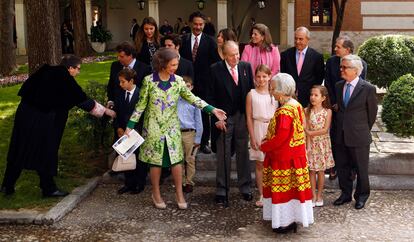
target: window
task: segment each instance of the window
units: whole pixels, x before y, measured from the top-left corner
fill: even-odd
[[[314,26],[332,26],[332,0],[311,0],[311,25]]]

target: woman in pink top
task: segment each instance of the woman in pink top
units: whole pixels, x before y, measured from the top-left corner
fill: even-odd
[[[250,43],[245,46],[241,59],[243,61],[249,62],[251,64],[253,73],[254,73],[258,65],[265,64],[271,68],[272,76],[278,74],[280,70],[280,54],[277,46],[272,44],[272,38],[269,29],[266,25],[260,23],[256,23],[252,28],[250,32],[251,38]]]

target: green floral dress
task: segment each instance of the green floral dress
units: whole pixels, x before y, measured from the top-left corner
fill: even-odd
[[[128,128],[133,128],[140,118],[144,111],[145,111],[142,135],[145,140],[140,148],[139,159],[144,162],[157,166],[165,166],[165,159],[169,157],[169,163],[173,165],[183,161],[184,157],[183,152],[180,125],[177,110],[177,105],[179,97],[181,97],[188,102],[198,108],[210,113],[214,108],[193,94],[188,90],[181,76],[171,75],[169,81],[161,81],[159,77],[158,73],[154,73],[144,78],[142,87],[140,91],[140,97],[135,109],[128,123]],[[168,157],[164,152],[164,147],[168,153]]]

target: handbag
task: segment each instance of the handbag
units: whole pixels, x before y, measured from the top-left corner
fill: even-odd
[[[136,169],[136,156],[135,154],[131,154],[126,161],[121,156],[117,156],[112,166],[112,170],[116,172],[123,171],[132,170]]]

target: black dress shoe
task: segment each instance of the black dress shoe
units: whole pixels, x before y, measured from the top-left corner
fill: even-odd
[[[220,195],[216,195],[215,198],[215,200],[216,204],[221,205],[223,205],[225,202],[225,196]]]
[[[15,190],[14,188],[3,187],[2,186],[0,191],[6,195],[7,196],[14,194]]]
[[[242,196],[245,201],[252,201],[253,198],[252,193],[242,193]]]
[[[355,209],[360,209],[364,208],[365,204],[365,202],[363,201],[356,201],[355,205]]]
[[[333,205],[338,206],[342,205],[346,203],[348,203],[352,201],[352,198],[346,198],[342,196],[341,196],[336,200],[334,201]]]
[[[284,227],[274,228],[273,231],[274,232],[282,234],[285,234],[291,231],[293,231],[295,234],[297,231],[297,224],[298,223],[294,222],[289,225]]]
[[[210,148],[206,145],[204,145],[200,147],[200,151],[205,154],[210,154],[212,152]]]
[[[185,193],[189,193],[193,192],[193,186],[189,184],[185,184],[187,185],[183,186],[183,190]]]
[[[63,191],[57,190],[51,193],[43,193],[43,196],[46,197],[63,197],[68,195],[70,193]]]

